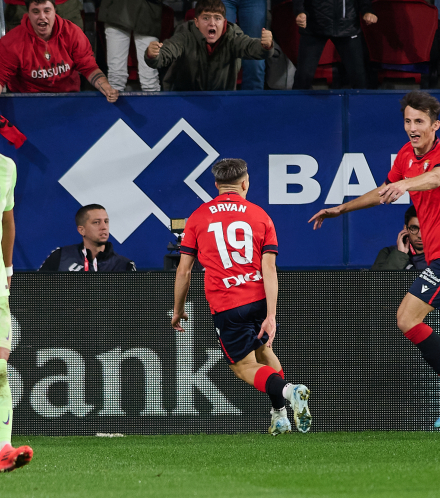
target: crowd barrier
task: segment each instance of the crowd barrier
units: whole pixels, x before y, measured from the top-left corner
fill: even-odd
[[[10,302],[13,319],[13,350],[10,357],[10,379],[14,403],[14,434],[91,435],[98,433],[156,434],[266,432],[270,421],[268,397],[235,378],[222,357],[203,292],[203,273],[193,273],[187,308],[189,317],[185,333],[176,332],[169,326],[173,303],[174,274],[168,272],[140,272],[132,274],[55,274],[19,273],[15,274]],[[273,347],[282,362],[287,380],[308,385],[311,390],[310,406],[313,416],[312,431],[415,430],[432,430],[434,422],[440,414],[440,379],[425,364],[417,350],[396,328],[395,315],[398,305],[415,276],[416,272],[325,272],[279,272],[280,292],[277,320],[281,326]],[[440,317],[434,313],[427,321],[438,330]]]
[[[326,269],[370,268],[381,247],[395,244],[409,200],[407,194],[395,204],[357,212],[324,223],[322,229],[314,232],[307,221],[318,211],[364,193],[383,183],[395,155],[408,139],[404,131],[399,101],[405,93],[400,91],[346,91],[283,92],[228,92],[137,94],[124,94],[113,106],[99,93],[20,95],[8,94],[1,97],[1,112],[29,138],[17,152],[1,138],[0,153],[13,157],[19,166],[15,208],[17,231],[14,265],[17,270],[36,270],[54,248],[80,241],[74,222],[74,213],[84,204],[99,203],[105,206],[110,216],[111,239],[117,252],[132,258],[141,269],[162,269],[168,243],[176,240],[169,230],[169,218],[186,218],[203,202],[217,195],[210,167],[218,158],[241,157],[248,162],[251,181],[248,199],[262,206],[274,220],[279,240],[278,265],[285,269]]]

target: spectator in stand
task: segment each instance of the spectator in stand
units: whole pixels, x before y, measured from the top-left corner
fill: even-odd
[[[385,270],[424,270],[427,266],[425,258],[423,244],[420,230],[420,226],[414,205],[411,205],[405,213],[405,221],[404,228],[399,232],[397,240],[397,245],[388,247],[381,249],[371,269],[376,271]]]
[[[0,39],[0,92],[6,84],[10,91],[22,93],[39,92],[74,92],[80,90],[80,79],[77,71],[81,72],[93,86],[106,96],[108,101],[114,103],[118,98],[119,92],[111,87],[105,76],[96,64],[90,44],[86,36],[80,28],[69,21],[63,19],[55,13],[55,0],[25,0],[29,12],[23,18],[20,26],[12,30]]]
[[[298,59],[293,88],[298,89],[311,89],[314,75],[327,40],[331,39],[339,54],[348,76],[352,88],[367,88],[367,83],[361,30],[359,17],[362,16],[363,22],[369,25],[377,22],[377,17],[373,12],[370,0],[293,0],[293,9],[296,22],[299,27],[300,39]]]
[[[226,10],[226,18],[231,23],[237,23],[246,35],[255,38],[259,37],[262,29],[266,27],[267,0],[223,0]],[[242,90],[263,90],[265,79],[265,60],[242,60],[243,76],[241,87]]]
[[[161,33],[162,5],[161,0],[152,2],[144,0],[103,0],[100,7],[99,20],[105,23],[105,29],[107,48],[108,79],[110,84],[119,91],[124,91],[128,80],[127,61],[130,47],[131,35],[133,33],[137,53],[139,80],[143,91],[160,91],[159,74],[157,70],[149,67],[144,61],[145,52],[152,41],[158,42]]]
[[[179,27],[171,38],[161,43],[155,41],[150,44],[145,55],[145,61],[150,67],[159,68],[173,66],[164,79],[164,90],[189,91],[235,90],[237,78],[242,58],[259,60],[268,58],[273,55],[273,46],[272,33],[262,28],[261,38],[252,38],[244,34],[238,26],[227,22],[225,18],[226,10],[222,0],[200,0],[195,7],[195,18]]]
[[[59,16],[72,22],[84,30],[84,23],[81,15],[82,3],[80,0],[56,0],[56,11]],[[5,14],[6,30],[8,31],[20,25],[23,16],[28,12],[25,4],[25,0],[4,0],[6,5],[4,16]]]
[[[90,204],[80,208],[75,216],[77,229],[83,240],[80,244],[77,244],[56,248],[43,263],[38,271],[47,272],[69,271],[76,272],[123,272],[136,271],[136,267],[133,261],[114,252],[112,243],[108,241],[109,235],[109,218],[104,206],[97,204]]]

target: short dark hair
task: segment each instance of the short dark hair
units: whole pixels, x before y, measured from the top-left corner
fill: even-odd
[[[79,226],[83,226],[84,224],[87,220],[89,211],[98,209],[106,211],[106,210],[102,205],[96,204],[90,204],[80,208],[77,212],[75,216],[75,222],[77,227]]]
[[[404,98],[400,101],[401,105],[401,110],[403,115],[407,106],[426,113],[430,116],[432,124],[437,120],[440,113],[440,104],[438,100],[433,96],[426,92],[416,90],[410,92],[404,96]]]
[[[212,167],[212,172],[215,178],[215,181],[219,184],[233,184],[238,182],[247,172],[247,164],[244,160],[240,159],[235,159],[227,158],[219,161]]]
[[[195,12],[194,17],[197,18],[204,12],[209,12],[222,14],[221,15],[226,18],[226,10],[225,6],[221,0],[199,0],[195,7]]]
[[[405,225],[408,226],[410,219],[417,216],[416,210],[414,205],[411,205],[407,210],[405,213]]]
[[[56,10],[56,5],[55,1],[57,0],[25,0],[25,3],[27,11],[29,11],[30,6],[32,3],[41,4],[45,3],[48,1],[53,4],[53,5]]]

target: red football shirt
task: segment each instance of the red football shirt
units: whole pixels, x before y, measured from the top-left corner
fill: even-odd
[[[205,293],[212,313],[220,312],[254,302],[265,298],[262,270],[262,255],[266,252],[278,253],[278,244],[274,225],[271,219],[262,208],[243,199],[238,193],[227,193],[218,196],[213,200],[200,206],[190,217],[186,224],[180,253],[198,257],[205,270]]]
[[[440,258],[440,187],[434,189],[423,191],[410,191],[409,193],[415,207],[419,221],[421,229],[425,258],[428,265],[434,260]],[[403,179],[416,177],[435,168],[440,166],[440,142],[437,138],[432,149],[423,156],[416,156],[410,142],[407,143],[399,152],[395,160],[392,168],[386,180],[387,184],[396,182]]]
[[[34,92],[76,92],[80,90],[80,82],[78,71],[87,78],[92,72],[98,69],[90,43],[81,28],[70,22],[56,15],[51,38],[47,42],[38,37],[32,27],[28,14],[25,14],[20,25],[10,31],[0,39],[0,83],[3,87],[7,84],[10,91],[23,93]]]

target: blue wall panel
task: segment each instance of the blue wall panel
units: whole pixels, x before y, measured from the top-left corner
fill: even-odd
[[[35,270],[55,247],[80,241],[74,222],[74,214],[82,204],[96,202],[104,204],[109,212],[112,238],[116,251],[135,260],[139,268],[162,268],[167,243],[175,239],[166,226],[169,217],[187,217],[205,200],[216,195],[209,166],[218,158],[240,157],[248,161],[251,181],[248,199],[261,205],[274,220],[279,238],[280,252],[278,263],[280,267],[326,268],[370,267],[380,247],[393,244],[403,224],[403,214],[408,204],[382,206],[325,222],[321,230],[314,232],[306,221],[327,203],[329,192],[338,190],[334,180],[343,158],[372,175],[377,186],[382,183],[390,166],[391,157],[406,141],[398,100],[403,96],[403,92],[241,92],[143,95],[124,94],[115,105],[109,105],[100,94],[86,93],[58,96],[5,95],[1,100],[1,112],[29,138],[18,152],[1,137],[0,152],[15,159],[18,167],[18,183],[16,191],[16,209],[17,236],[14,264],[17,269]],[[351,173],[350,184],[357,184],[356,173]]]

